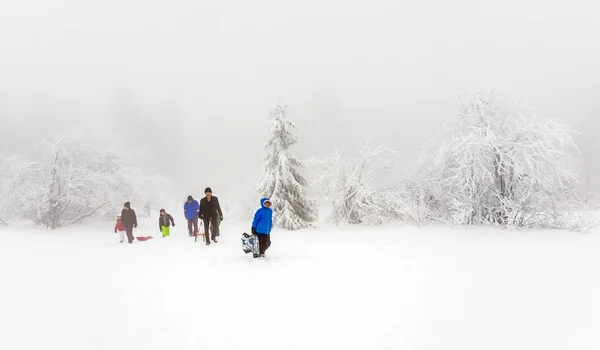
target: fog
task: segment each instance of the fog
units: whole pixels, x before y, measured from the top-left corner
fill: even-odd
[[[406,2],[400,1],[264,1],[181,1],[151,0],[86,2],[82,1],[5,0],[0,3],[0,97],[1,153],[28,153],[40,138],[63,133],[87,133],[91,136],[120,135],[120,144],[106,137],[107,147],[120,147],[152,153],[152,162],[144,165],[169,177],[183,199],[189,193],[199,194],[205,186],[212,186],[215,194],[230,197],[252,193],[259,180],[268,112],[280,92],[298,126],[299,143],[293,151],[301,158],[327,155],[337,148],[352,152],[363,139],[396,147],[408,167],[424,142],[431,139],[456,108],[457,94],[500,86],[511,87],[518,96],[530,101],[542,117],[562,117],[583,133],[577,138],[584,153],[598,143],[600,96],[600,24],[594,16],[599,6],[592,1],[520,1],[484,2],[467,0]]]

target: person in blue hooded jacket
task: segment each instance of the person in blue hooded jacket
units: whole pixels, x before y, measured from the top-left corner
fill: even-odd
[[[199,210],[200,206],[198,201],[194,200],[192,196],[190,195],[184,205],[184,212],[185,216],[188,221],[188,229],[190,237],[198,232],[198,226]]]
[[[271,245],[270,234],[272,226],[272,214],[271,203],[268,197],[261,199],[261,208],[256,211],[252,225],[252,233],[258,237],[259,241],[259,257],[265,257],[265,252],[269,247]]]

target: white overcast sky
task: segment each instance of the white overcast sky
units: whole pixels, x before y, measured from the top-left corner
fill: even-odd
[[[160,139],[165,151],[155,153],[156,164],[182,191],[198,195],[207,184],[230,197],[253,191],[260,173],[262,146],[269,107],[274,103],[278,92],[283,92],[299,130],[300,141],[294,152],[301,157],[322,156],[337,148],[352,151],[364,138],[398,148],[408,164],[423,143],[436,133],[444,120],[453,115],[458,93],[501,86],[512,88],[517,95],[531,102],[541,116],[564,118],[583,133],[579,138],[583,150],[596,141],[600,129],[600,22],[597,15],[600,5],[595,1],[515,0],[494,1],[448,0],[415,1],[237,0],[232,1],[124,0],[85,1],[77,0],[0,0],[0,121],[3,131],[0,145],[2,153],[23,153],[42,137],[80,129],[99,134],[103,127],[120,127],[119,116],[133,110],[140,129],[120,130],[126,135],[138,134],[130,146],[135,147]]]

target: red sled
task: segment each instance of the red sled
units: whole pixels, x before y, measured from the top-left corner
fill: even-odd
[[[198,236],[201,236],[203,241],[206,241],[206,239],[203,227],[203,222],[204,221],[200,220],[199,225],[200,226],[200,230],[196,230],[196,231],[194,234],[194,241],[196,242],[198,238]]]
[[[139,236],[135,238],[140,241],[145,241],[149,240],[153,238],[152,236]]]

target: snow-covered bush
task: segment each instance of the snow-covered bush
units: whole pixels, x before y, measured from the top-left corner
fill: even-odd
[[[297,142],[297,137],[291,134],[296,127],[294,123],[287,118],[288,106],[279,102],[270,111],[271,120],[268,126],[268,136],[265,146],[267,153],[264,159],[263,174],[258,189],[260,195],[271,199],[275,215],[274,220],[276,225],[283,228],[294,230],[306,227],[316,220],[316,211],[315,204],[306,198],[307,181],[298,170],[303,166],[300,160],[290,154],[289,148]]]
[[[5,225],[8,223],[9,219],[15,216],[15,211],[14,202],[16,182],[23,162],[20,157],[12,156],[14,157],[0,157],[0,225]]]
[[[3,186],[11,186],[10,199],[11,214],[15,217],[23,217],[52,229],[80,221],[93,215],[116,215],[117,209],[126,201],[134,203],[140,208],[147,207],[158,186],[156,179],[143,176],[141,170],[128,167],[125,159],[112,152],[107,152],[88,146],[83,141],[73,141],[64,136],[51,141],[42,141],[38,146],[41,158],[33,162],[23,162],[18,166],[14,166],[10,176],[1,176]]]
[[[583,163],[581,167],[582,171],[582,182],[581,187],[582,193],[585,203],[592,207],[600,208],[600,143],[599,143],[583,152],[582,159]]]
[[[444,197],[442,188],[439,183],[438,178],[428,171],[422,169],[415,174],[408,174],[401,178],[398,188],[399,194],[399,212],[403,221],[420,225],[433,222],[442,223],[449,223],[446,206],[442,199]]]
[[[385,184],[384,174],[395,169],[393,161],[397,156],[396,151],[386,146],[372,147],[366,141],[360,148],[357,157],[344,157],[340,152],[336,151],[329,157],[311,160],[311,168],[313,175],[314,183],[323,197],[332,207],[332,211],[327,220],[336,224],[343,222],[354,224],[364,223],[373,225],[395,220],[403,219],[402,215],[405,211],[402,207],[402,194],[395,180],[392,184]]]
[[[461,97],[459,114],[447,124],[443,136],[430,148],[423,164],[428,175],[428,199],[446,208],[441,211],[455,224],[473,224],[486,223],[524,227],[565,227],[567,220],[563,219],[577,203],[574,185],[576,175],[573,170],[574,154],[578,151],[573,138],[574,132],[562,121],[542,118],[536,115],[527,104],[517,100],[511,94],[498,90],[475,93]]]

